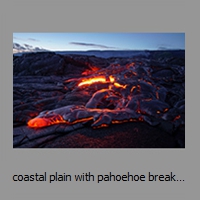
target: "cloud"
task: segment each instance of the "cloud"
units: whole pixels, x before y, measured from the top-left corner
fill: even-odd
[[[27,39],[25,39],[17,37],[14,36],[13,39],[23,41],[27,41]]]
[[[20,51],[22,51],[26,49],[26,48],[17,43],[13,43],[13,49]]]
[[[26,38],[28,39],[16,37],[14,35],[13,39],[24,41],[31,41],[36,42],[40,42],[40,40],[32,38]]]
[[[34,53],[35,52],[37,52],[42,51],[40,52],[45,51],[50,51],[48,50],[43,48],[37,47],[33,48]]]
[[[97,48],[112,49],[116,49],[116,47],[111,47],[103,45],[91,43],[87,43],[77,42],[70,42],[70,44],[80,46],[94,47]]]
[[[32,49],[33,47],[33,46],[26,44],[23,45],[28,49]]]
[[[32,38],[28,38],[29,41],[39,42],[39,40]]]
[[[40,52],[49,51],[49,50],[38,47],[34,47],[28,44],[24,44],[22,47],[22,45],[17,43],[13,43],[13,53],[17,53],[30,52]]]

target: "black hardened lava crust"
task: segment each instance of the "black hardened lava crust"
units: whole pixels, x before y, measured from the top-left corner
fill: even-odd
[[[52,52],[36,53],[30,53],[19,56],[13,56],[13,147],[16,148],[185,148],[185,51],[149,51],[148,55],[129,57],[116,57],[104,58],[92,56],[80,55],[60,55]],[[86,80],[100,76],[105,78],[105,82],[97,82],[80,86],[79,84]],[[30,123],[31,120],[39,118],[45,119],[46,126],[40,127],[36,126],[38,122]],[[53,124],[55,120],[63,119],[62,123]],[[28,126],[28,122],[33,125],[33,123],[35,127]]]

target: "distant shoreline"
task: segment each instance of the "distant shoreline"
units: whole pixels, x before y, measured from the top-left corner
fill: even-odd
[[[101,50],[103,51],[99,50],[79,51],[50,51],[34,52],[30,52],[14,53],[13,56],[20,56],[24,54],[37,53],[52,53],[64,55],[78,55],[93,56],[105,58],[114,57],[128,57],[139,56],[143,56],[148,57],[150,54],[150,52],[179,52],[186,51],[183,49],[179,49],[175,50],[171,49],[172,50]]]

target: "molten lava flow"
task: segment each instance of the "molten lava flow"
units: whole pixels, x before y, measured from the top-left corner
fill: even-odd
[[[78,85],[80,88],[80,86],[89,85],[96,83],[113,83],[115,87],[122,88],[124,88],[125,89],[127,85],[122,85],[116,82],[115,83],[115,78],[112,76],[108,76],[110,77],[106,79],[106,77],[105,76],[101,76],[99,77],[95,77],[87,79],[83,79],[82,82],[81,81]]]
[[[79,86],[88,85],[92,85],[91,84],[100,82],[101,83],[107,83],[107,81],[105,77],[96,77],[88,79],[82,81],[82,82],[77,85]]]
[[[159,95],[157,91],[156,92],[156,98],[159,99]]]
[[[131,120],[112,120],[112,124],[118,124],[125,123]]]
[[[124,88],[125,89],[127,85],[122,85],[116,82],[115,81],[114,86],[115,86],[119,88]]]
[[[66,83],[75,81],[79,80],[76,78],[72,78],[64,81]]]
[[[136,65],[135,64],[133,61],[132,63],[126,64],[126,67],[127,69]]]
[[[65,123],[71,125],[82,122],[86,122],[94,119],[93,118],[93,117],[84,118],[75,120],[76,121],[70,122],[69,122],[65,120],[61,117],[60,119],[53,120],[46,118],[36,118],[32,119],[28,122],[28,126],[32,128],[40,128],[56,124]]]
[[[32,120],[28,121],[28,126],[33,128],[36,127],[37,128],[42,127],[49,126],[49,124],[48,120],[47,120],[43,118],[33,118],[35,119],[30,119]]]
[[[99,68],[95,66],[89,66],[90,67],[90,69],[86,69],[84,72],[82,72],[82,75],[91,75],[93,73],[99,70]],[[89,64],[88,64],[89,65]]]
[[[179,115],[175,117],[173,121],[175,121],[181,118],[181,116]]]
[[[115,80],[116,79],[112,76],[109,76],[110,81],[112,84]]]
[[[146,81],[149,85],[153,86],[153,85],[150,81]]]
[[[96,129],[108,127],[108,124],[102,124],[100,125],[95,127],[94,125],[93,129]]]
[[[170,108],[165,108],[163,112],[167,112],[169,109]]]
[[[133,91],[136,87],[137,86],[133,86],[131,89],[131,92],[133,92]]]
[[[90,66],[90,69],[94,72],[100,70],[98,69],[101,69],[96,66]]]
[[[94,117],[90,117],[86,118],[78,119],[70,123],[70,124],[74,124],[82,122],[86,122],[94,119],[92,118]]]
[[[49,126],[54,124],[67,123],[67,121],[66,121],[62,118],[63,117],[59,115],[59,117],[58,115],[55,119],[47,118],[35,118],[28,121],[28,126],[32,128],[39,128]]]
[[[90,85],[94,83],[112,83],[116,80],[115,79],[113,76],[109,76],[109,80],[108,78],[107,80],[105,76],[101,76],[99,77],[95,77],[87,79],[83,79],[82,82],[81,81],[78,85],[79,87],[82,86],[86,85]]]

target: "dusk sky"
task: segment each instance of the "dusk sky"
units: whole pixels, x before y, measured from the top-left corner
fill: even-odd
[[[13,53],[21,52],[34,51],[42,51],[46,50],[55,51],[75,51],[98,50],[154,50],[177,49],[185,49],[185,33],[13,33]]]

